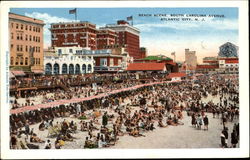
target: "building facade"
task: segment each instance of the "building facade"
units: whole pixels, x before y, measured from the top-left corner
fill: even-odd
[[[195,70],[197,65],[197,60],[196,51],[190,51],[189,49],[185,49],[185,61],[186,65],[185,63],[187,69],[190,70]]]
[[[93,56],[95,66],[94,67],[94,71],[99,73],[116,72],[121,71],[126,69],[129,62],[131,61],[130,58],[124,48],[114,48],[112,49],[108,49],[94,50],[80,49],[76,51],[76,55],[81,56]]]
[[[94,61],[93,56],[87,55],[89,56],[85,56],[76,54],[77,50],[81,49],[83,48],[77,47],[55,47],[55,49],[53,50],[47,51],[45,52],[44,61],[45,67],[44,65],[45,74],[49,75],[66,74],[78,74],[93,73],[94,71]]]
[[[82,22],[78,22],[58,23],[52,23],[50,28],[51,34],[51,41],[52,47],[70,47],[74,46],[87,47],[92,49],[93,50],[97,48],[97,41],[96,43],[97,32],[96,25],[89,22],[85,22],[80,21]]]
[[[33,18],[12,13],[9,13],[9,33],[10,55],[10,70],[16,70],[24,72],[43,72],[44,65],[43,58],[43,31],[44,21]]]
[[[112,46],[116,45],[118,35],[117,34],[114,30],[105,28],[100,28],[97,32],[97,49],[104,49],[110,47],[108,46]]]
[[[117,44],[120,46],[125,46],[126,49],[129,54],[129,56],[135,58],[133,59],[138,59],[142,58],[140,50],[140,30],[130,25],[129,24],[129,23],[123,20],[119,20],[118,22],[117,20],[117,24],[110,24],[103,28],[113,29],[112,30],[116,31],[117,35],[118,35],[117,40]]]
[[[218,58],[219,64],[219,71],[222,73],[227,73],[238,74],[239,72],[239,61],[237,57],[220,57]]]

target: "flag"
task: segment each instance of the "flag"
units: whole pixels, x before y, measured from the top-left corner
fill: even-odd
[[[69,14],[75,14],[76,12],[76,8],[72,10],[69,10]]]
[[[133,17],[131,16],[129,17],[127,17],[127,21],[129,21],[133,20]]]
[[[175,55],[175,52],[172,52],[171,55]]]

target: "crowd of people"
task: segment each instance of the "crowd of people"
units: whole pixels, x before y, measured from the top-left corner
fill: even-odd
[[[208,112],[212,113],[214,118],[219,116],[222,120],[223,134],[226,138],[225,131],[227,128],[227,120],[233,121],[239,119],[239,112],[238,82],[235,77],[215,75],[208,78],[206,75],[198,77],[197,82],[184,81],[180,83],[167,83],[150,86],[146,86],[133,90],[125,91],[103,97],[77,103],[62,105],[56,107],[37,110],[16,114],[10,115],[11,139],[11,148],[29,148],[28,137],[33,137],[31,142],[40,143],[45,143],[45,148],[62,148],[69,141],[74,141],[76,132],[86,132],[88,136],[82,137],[84,140],[84,148],[99,148],[108,147],[116,144],[120,136],[128,135],[136,137],[146,136],[145,133],[156,130],[156,128],[166,128],[171,125],[174,126],[185,125],[182,121],[186,111],[191,120],[191,124],[198,129],[208,130],[209,120],[206,114]],[[43,132],[47,131],[49,136],[55,137],[55,144],[51,146],[51,141],[40,139],[29,126],[39,123],[39,131]],[[239,122],[232,133],[232,147],[236,147],[239,139]],[[211,101],[204,103],[203,99],[210,95],[215,96],[219,95],[220,99],[218,103]],[[54,123],[55,119],[65,117],[63,121]],[[74,116],[75,120],[70,122],[65,118]],[[18,140],[27,147],[17,146]],[[21,134],[25,135],[24,140],[20,140]]]
[[[155,78],[162,78],[165,74],[156,75],[152,74],[140,74],[136,77],[137,74],[131,73],[121,73],[117,74],[107,75],[108,74],[100,75],[95,75],[97,74],[86,76],[73,76],[69,75],[59,76],[46,76],[32,79],[28,78],[23,78],[15,79],[11,80],[11,84],[17,87],[24,87],[24,84],[28,84],[32,87],[42,85],[43,87],[50,86],[58,86],[53,88],[44,88],[40,90],[39,89],[19,91],[16,91],[10,94],[11,108],[14,109],[26,106],[31,106],[39,104],[46,103],[62,99],[66,99],[79,98],[87,97],[104,93],[117,89],[127,88],[143,83],[140,81],[132,81],[136,79],[136,78],[141,79],[148,78],[152,76]],[[90,83],[84,83],[88,81]]]

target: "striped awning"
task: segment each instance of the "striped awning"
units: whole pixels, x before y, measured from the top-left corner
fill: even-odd
[[[31,71],[35,74],[43,74],[45,72],[42,70],[33,70]]]
[[[24,71],[12,71],[13,75],[16,76],[25,76],[25,75]]]
[[[10,78],[14,78],[15,77],[12,72],[9,72],[9,76]]]

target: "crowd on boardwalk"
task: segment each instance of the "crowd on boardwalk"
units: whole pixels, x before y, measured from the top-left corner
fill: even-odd
[[[227,123],[238,122],[239,112],[238,82],[237,77],[228,75],[216,75],[214,76],[200,76],[196,82],[185,81],[178,83],[168,83],[150,86],[146,86],[135,90],[126,91],[107,96],[102,98],[85,101],[78,103],[61,105],[57,107],[43,109],[10,115],[11,138],[10,147],[14,149],[38,148],[37,143],[44,143],[44,148],[63,148],[67,145],[67,141],[75,141],[74,135],[78,132],[86,132],[86,136],[82,138],[84,142],[84,148],[99,148],[108,147],[116,144],[120,136],[127,135],[135,137],[146,136],[145,133],[156,130],[156,128],[165,128],[169,126],[188,125],[181,122],[186,113],[190,117],[191,123],[197,130],[209,130],[209,118],[205,115],[209,112],[212,113],[214,118],[220,118],[222,127],[221,138],[221,147],[236,147],[239,140],[239,123],[236,123],[231,135],[231,145],[228,144],[228,132]],[[220,103],[215,103],[211,101],[205,104],[202,99],[209,95],[220,96]],[[39,137],[39,132],[48,132],[48,141]],[[29,127],[35,124],[39,124],[38,129],[40,130],[35,133],[33,128]],[[63,117],[63,120],[59,121],[57,120]],[[73,118],[70,122],[68,117]],[[50,142],[55,139],[53,144]]]
[[[128,88],[142,83],[140,81],[136,81],[136,75],[138,75],[138,79],[149,78],[153,77],[157,79],[165,75],[166,74],[158,74],[160,75],[150,74],[118,73],[120,74],[113,74],[109,75],[106,74],[100,75],[76,76],[69,75],[57,76],[43,76],[36,78],[31,79],[29,78],[20,78],[12,79],[10,83],[12,88],[35,87],[41,86],[45,87],[54,86],[58,86],[62,85],[66,88],[57,87],[51,88],[44,88],[40,90],[36,89],[34,90],[16,91],[12,93],[10,98],[11,100],[11,109],[19,108],[25,106],[32,106],[38,104],[46,103],[62,99],[67,99],[87,97],[111,91],[117,89]]]

